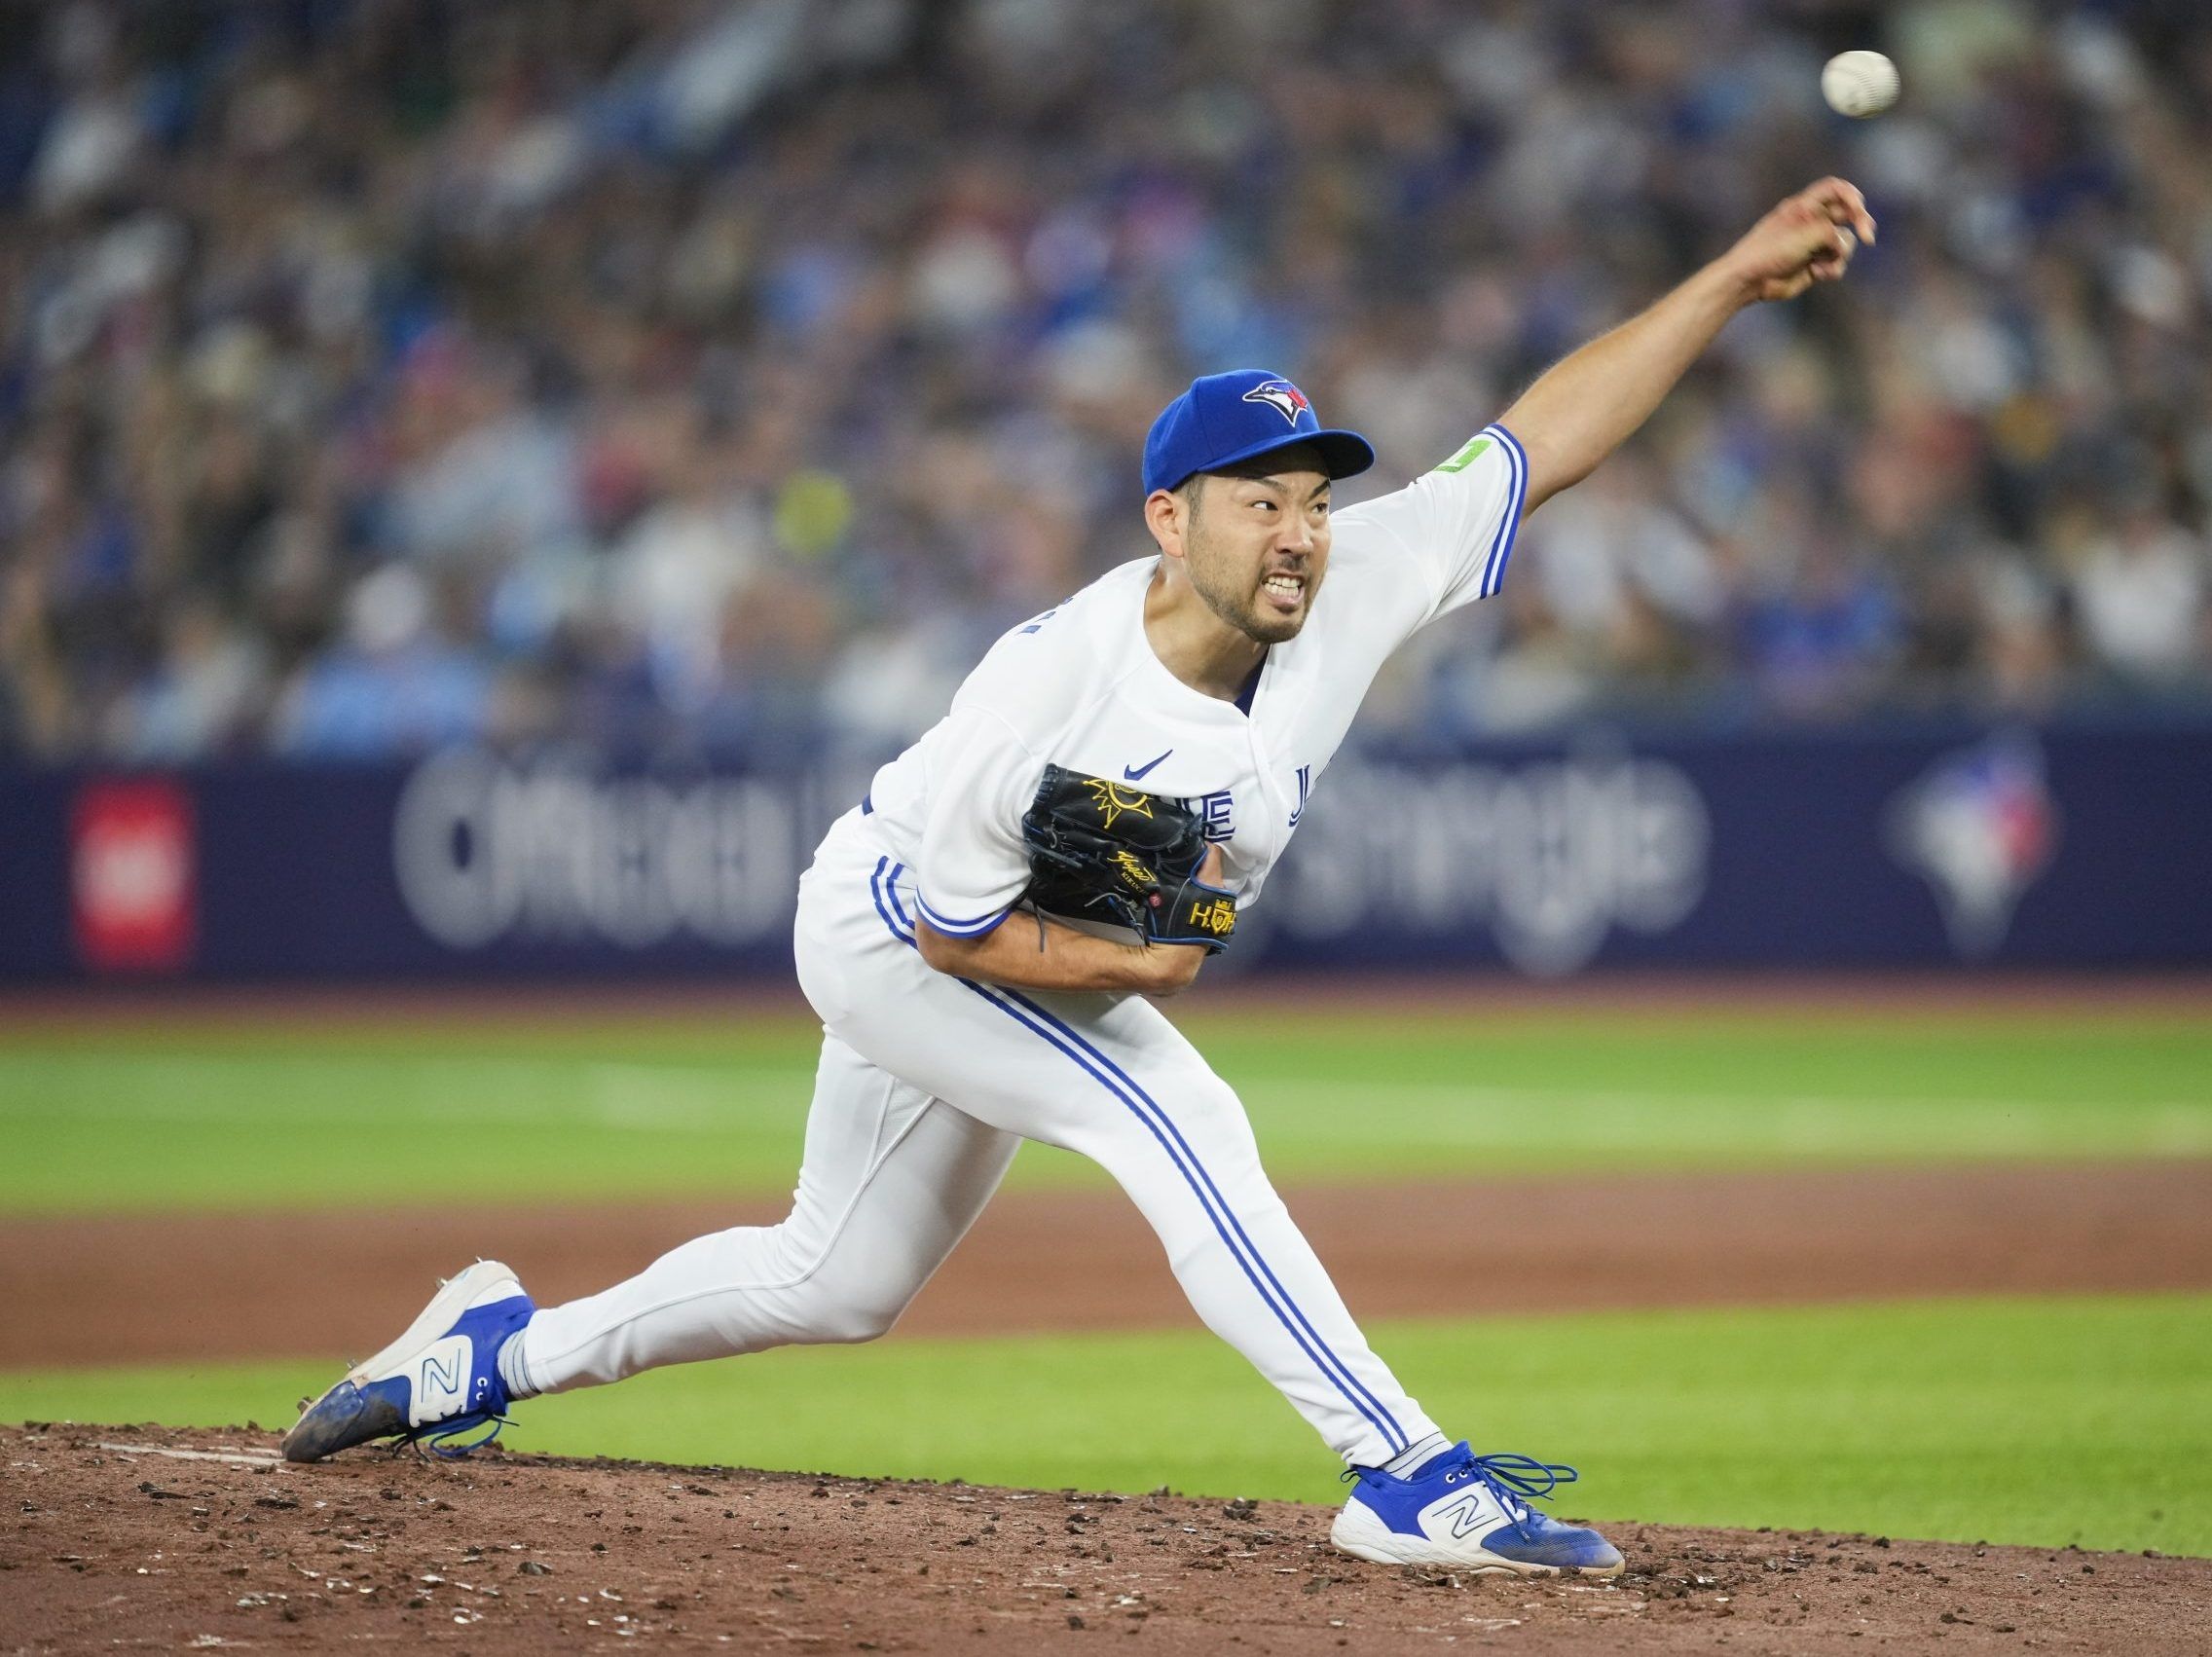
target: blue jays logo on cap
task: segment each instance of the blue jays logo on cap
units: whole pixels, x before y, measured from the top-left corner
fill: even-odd
[[[1226,468],[1294,445],[1310,445],[1330,477],[1341,478],[1366,470],[1376,459],[1371,445],[1354,431],[1321,426],[1307,395],[1285,377],[1266,371],[1247,369],[1201,377],[1165,408],[1151,428],[1145,448],[1143,479],[1146,492],[1175,489],[1195,474]],[[1274,424],[1278,415],[1286,424]]]
[[[1276,379],[1267,381],[1244,392],[1241,401],[1263,403],[1278,411],[1292,426],[1296,427],[1301,413],[1311,414],[1311,406],[1306,395],[1288,381]]]

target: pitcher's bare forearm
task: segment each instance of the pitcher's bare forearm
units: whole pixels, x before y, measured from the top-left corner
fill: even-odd
[[[1530,473],[1525,512],[1586,476],[1643,423],[1737,312],[1761,301],[1792,298],[1814,284],[1842,276],[1859,239],[1872,241],[1876,228],[1857,188],[1831,177],[1781,203],[1729,250],[1636,317],[1581,348],[1542,375],[1500,419],[1527,451]]]
[[[1717,262],[1708,266],[1638,316],[1576,350],[1541,376],[1505,413],[1500,423],[1520,440],[1529,458],[1530,475],[1526,511],[1578,482],[1641,426],[1730,318],[1751,302],[1744,288]]]
[[[1207,952],[1199,946],[1125,942],[1083,932],[1045,916],[1016,911],[986,935],[962,939],[937,932],[924,920],[916,926],[917,945],[926,963],[946,975],[1016,988],[1076,992],[1116,991],[1168,996],[1190,985]]]

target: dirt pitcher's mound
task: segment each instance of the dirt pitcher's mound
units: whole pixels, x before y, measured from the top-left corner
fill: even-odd
[[[1492,1645],[1522,1651],[1610,1650],[1864,1651],[1888,1637],[1912,1647],[2144,1651],[2196,1649],[2212,1618],[2212,1562],[1894,1541],[1884,1538],[1612,1526],[1631,1569],[1611,1584],[1472,1578],[1362,1565],[1327,1546],[1327,1511],[1296,1504],[1051,1492],[488,1454],[459,1464],[366,1453],[304,1470],[275,1462],[266,1432],[37,1426],[0,1430],[7,1525],[0,1532],[0,1628],[9,1650],[266,1646],[306,1652],[434,1642],[460,1651],[535,1651],[596,1643],[763,1650],[1338,1652]]]

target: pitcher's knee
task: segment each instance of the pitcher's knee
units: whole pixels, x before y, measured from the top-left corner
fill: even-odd
[[[856,1344],[873,1341],[888,1333],[904,1309],[905,1300],[893,1304],[879,1298],[825,1297],[809,1307],[807,1341],[817,1344]]]
[[[733,1297],[764,1313],[774,1332],[774,1344],[850,1344],[875,1340],[890,1330],[920,1286],[905,1270],[886,1273],[878,1268],[864,1269],[848,1249],[810,1247],[787,1226],[773,1229],[768,1280],[730,1284]]]
[[[1258,1148],[1245,1109],[1233,1087],[1210,1073],[1176,1095],[1166,1113],[1178,1131],[1182,1144],[1216,1180],[1233,1174],[1239,1179],[1256,1173],[1259,1167]]]
[[[892,1328],[920,1285],[906,1281],[904,1273],[892,1280],[873,1272],[860,1273],[849,1270],[841,1261],[831,1260],[790,1292],[785,1310],[795,1326],[793,1339],[812,1344],[855,1344],[878,1339]]]

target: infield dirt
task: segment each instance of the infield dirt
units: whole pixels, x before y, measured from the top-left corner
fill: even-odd
[[[460,1464],[364,1451],[308,1469],[276,1462],[269,1432],[33,1426],[0,1431],[8,1526],[0,1534],[0,1628],[9,1650],[282,1648],[296,1653],[427,1645],[475,1653],[614,1646],[722,1650],[1337,1653],[1442,1649],[1857,1652],[1887,1643],[1924,1650],[2198,1651],[2212,1620],[2212,1562],[1825,1534],[1609,1526],[1630,1565],[1614,1582],[1530,1581],[1367,1565],[1327,1545],[1328,1510],[1297,1504],[1036,1491],[488,1454]]]

